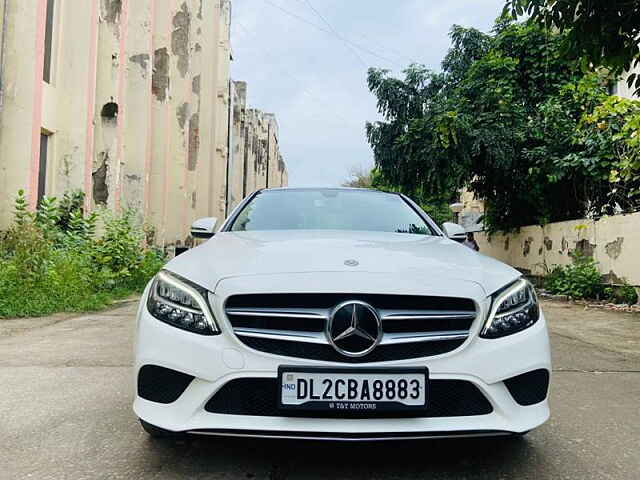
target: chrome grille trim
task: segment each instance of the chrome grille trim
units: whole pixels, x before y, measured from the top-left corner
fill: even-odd
[[[242,342],[248,344],[250,338],[268,341],[293,342],[301,344],[313,344],[333,349],[327,336],[326,329],[331,313],[336,306],[327,307],[327,302],[314,308],[313,302],[296,299],[292,300],[290,308],[285,301],[273,301],[265,294],[240,296],[250,298],[235,302],[223,308],[237,338]],[[462,342],[468,338],[474,321],[477,315],[477,307],[475,303],[467,309],[456,308],[456,302],[461,299],[452,298],[451,308],[446,309],[446,304],[442,304],[443,298],[438,298],[444,308],[440,309],[430,308],[420,309],[414,298],[414,309],[403,300],[403,296],[398,294],[398,308],[390,308],[396,302],[387,300],[383,308],[376,308],[381,321],[383,333],[379,345],[388,348],[412,344],[425,344],[429,342]],[[428,305],[431,297],[425,296],[425,306]],[[259,303],[264,302],[272,305],[263,307]],[[376,294],[368,294],[367,297],[376,297]],[[355,299],[364,295],[352,295]],[[342,294],[349,299],[350,294]]]
[[[305,332],[285,330],[259,329],[251,328],[237,328],[233,330],[237,336],[246,337],[262,338],[291,341],[295,341],[330,345],[324,333],[325,332]],[[470,333],[466,330],[462,331],[448,331],[417,333],[385,333],[380,345],[391,344],[426,342],[449,340],[466,339]]]
[[[452,311],[429,311],[425,310],[407,311],[401,311],[379,310],[380,315],[382,320],[411,320],[448,319],[471,319],[475,318],[475,313]]]
[[[451,340],[466,339],[469,335],[469,330],[462,330],[458,331],[446,331],[422,333],[385,333],[379,345],[406,343],[429,342],[447,340]]]
[[[272,308],[228,308],[226,311],[227,315],[242,316],[268,317],[281,318],[323,319],[328,319],[329,315],[329,311],[324,309],[297,309],[287,310]]]
[[[251,328],[237,328],[233,330],[237,336],[246,337],[263,338],[280,340],[293,341],[322,344],[329,344],[324,333],[322,332],[308,332],[284,330],[258,329]]]

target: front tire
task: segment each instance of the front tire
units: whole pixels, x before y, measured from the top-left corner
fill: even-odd
[[[142,427],[149,436],[153,438],[174,438],[183,436],[184,434],[160,428],[145,421],[139,418],[140,423]]]

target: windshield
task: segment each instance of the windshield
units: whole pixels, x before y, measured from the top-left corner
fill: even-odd
[[[291,190],[267,190],[259,192],[242,210],[233,222],[229,230],[234,231],[285,230],[347,230],[370,231],[432,235],[436,234],[421,216],[406,202],[398,195],[365,190],[329,189],[293,189]]]

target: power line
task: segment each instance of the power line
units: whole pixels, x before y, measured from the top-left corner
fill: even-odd
[[[382,44],[381,42],[366,35],[360,32],[351,31],[351,33],[356,35],[361,38],[367,42],[375,45],[378,52],[381,52],[385,55],[389,54],[393,57],[397,57],[398,61],[401,58],[411,63],[418,63],[418,61],[413,57],[408,56],[396,48],[394,48],[391,46]],[[301,4],[307,4],[309,7],[309,0],[295,0]],[[321,19],[323,17],[320,15]]]
[[[345,38],[340,35],[335,29],[325,18],[319,11],[315,9],[310,0],[304,0],[307,5],[329,28],[338,39],[351,51],[365,68],[369,67],[358,52],[347,42]]]
[[[322,27],[297,14],[292,12],[269,0],[264,0],[265,3],[281,11],[287,15],[313,27],[318,30],[328,34],[333,35],[332,31]],[[399,66],[395,61],[381,55],[361,45],[342,37],[346,43],[372,56],[394,65]]]
[[[273,60],[272,64],[288,77],[294,80],[299,86],[301,92],[309,97],[324,108],[326,111],[330,111],[327,107],[329,102],[325,99],[312,92],[303,85],[303,81],[287,70],[276,64],[274,56],[265,49],[261,49],[263,55]],[[355,126],[354,122],[349,120],[332,108],[330,113],[343,121],[347,126]],[[247,35],[255,37],[255,35],[245,26],[236,19],[233,24],[238,25]]]
[[[372,38],[360,32],[353,32],[358,36],[364,40],[368,42],[376,44],[379,50],[386,50],[392,55],[396,57],[401,58],[411,63],[420,63],[413,57],[408,56],[400,51],[398,49],[388,45],[384,45],[379,41]]]

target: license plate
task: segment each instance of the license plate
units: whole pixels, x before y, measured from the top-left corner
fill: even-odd
[[[343,368],[297,367],[280,366],[279,370],[280,406],[285,409],[352,411],[395,411],[425,409],[427,402],[428,370],[422,367],[412,368]]]

